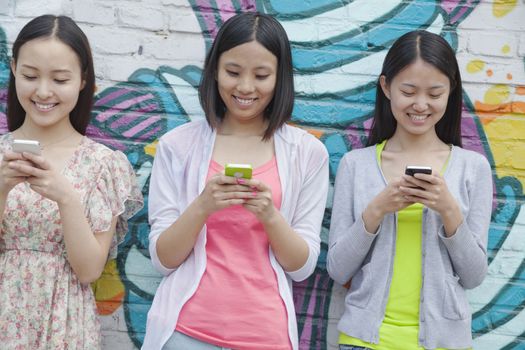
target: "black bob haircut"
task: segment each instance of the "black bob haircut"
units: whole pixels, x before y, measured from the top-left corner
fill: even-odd
[[[206,119],[211,127],[216,128],[224,118],[226,108],[219,94],[216,78],[219,59],[222,53],[242,44],[255,41],[261,44],[277,58],[276,84],[273,97],[264,112],[264,118],[268,121],[268,125],[263,136],[263,140],[268,140],[273,136],[274,132],[290,119],[293,108],[294,98],[293,68],[290,44],[285,30],[277,20],[266,14],[248,12],[233,16],[222,25],[206,57],[203,73],[199,88],[200,103],[205,113]]]
[[[76,106],[70,113],[69,117],[72,125],[80,134],[85,135],[87,127],[90,121],[95,89],[95,78],[92,54],[87,37],[74,21],[70,18],[66,16],[42,15],[33,19],[24,26],[18,35],[13,45],[12,52],[12,61],[16,65],[20,49],[24,44],[34,39],[47,38],[53,38],[58,40],[71,48],[77,54],[81,67],[82,80],[86,83],[80,92]],[[10,73],[7,101],[7,119],[9,131],[13,131],[19,128],[24,122],[26,113],[22,107],[17,97],[15,83],[15,78],[12,71]]]
[[[450,83],[450,92],[445,113],[435,127],[437,136],[446,144],[452,144],[461,147],[461,123],[462,101],[462,88],[460,72],[455,53],[445,39],[438,35],[422,30],[417,30],[406,33],[396,40],[386,55],[382,68],[381,75],[385,77],[386,85],[390,84],[396,75],[409,65],[420,59],[436,68],[448,78]],[[374,145],[392,137],[398,124],[392,113],[389,99],[385,96],[378,79],[376,87],[376,100],[372,126],[367,145]]]

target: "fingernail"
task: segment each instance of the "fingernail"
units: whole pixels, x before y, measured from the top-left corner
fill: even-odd
[[[245,180],[241,178],[237,178],[237,183],[240,184],[245,184]]]
[[[252,197],[254,197],[254,199],[257,195],[257,192],[253,191],[252,193]]]

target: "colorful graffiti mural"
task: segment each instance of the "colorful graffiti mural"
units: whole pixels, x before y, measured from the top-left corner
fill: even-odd
[[[243,11],[258,11],[275,15],[286,29],[292,43],[296,81],[297,97],[292,122],[309,130],[323,141],[330,153],[330,173],[332,185],[340,157],[349,150],[365,145],[375,93],[375,80],[387,50],[397,37],[412,29],[423,29],[442,35],[455,49],[466,48],[461,35],[462,27],[470,21],[478,21],[500,28],[506,19],[515,16],[525,18],[525,5],[512,1],[496,1],[487,5],[474,0],[453,1],[348,0],[288,1],[264,0],[188,0],[201,27],[202,35],[208,48],[221,24],[233,14]],[[525,130],[525,61],[507,68],[492,66],[481,58],[468,53],[459,56],[464,79],[475,81],[480,79],[487,83],[486,90],[470,89],[466,83],[463,119],[464,146],[485,155],[494,167],[495,199],[489,242],[490,274],[483,285],[469,293],[473,311],[473,329],[476,349],[525,349],[525,214],[522,210],[525,161],[525,141],[522,136]],[[158,137],[178,125],[203,117],[196,90],[201,72],[200,67],[188,66],[181,69],[162,66],[157,69],[138,69],[125,81],[100,91],[97,96],[89,135],[114,148],[124,151],[136,170],[147,202],[148,181]],[[147,212],[145,208],[130,222],[130,232],[121,246],[116,260],[108,263],[103,277],[93,285],[100,313],[109,317],[118,313],[122,315],[130,342],[139,348],[142,342],[147,313],[160,278],[149,263]],[[326,246],[331,208],[330,199],[323,224],[321,255],[314,275],[306,281],[294,284],[294,298],[298,318],[301,349],[319,350],[334,347],[336,336],[335,325],[345,291],[329,279],[325,268]],[[8,57],[4,32],[0,30],[0,113],[5,115],[5,102],[8,73]],[[504,56],[517,50],[512,43],[502,42],[499,54]],[[512,134],[502,141],[501,130],[512,130]],[[0,128],[5,131],[5,118],[0,114]],[[498,168],[510,159],[514,166]]]

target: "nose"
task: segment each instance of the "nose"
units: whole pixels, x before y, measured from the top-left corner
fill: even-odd
[[[241,77],[238,82],[237,89],[241,94],[249,94],[254,92],[255,90],[255,86],[253,81],[254,80],[249,77],[244,76],[246,77]]]
[[[416,98],[413,105],[413,109],[418,112],[422,112],[426,110],[428,107],[428,103],[426,98],[422,96],[420,96]]]
[[[36,90],[36,94],[38,98],[44,100],[52,96],[52,92],[47,82],[43,80],[41,80],[38,85]]]

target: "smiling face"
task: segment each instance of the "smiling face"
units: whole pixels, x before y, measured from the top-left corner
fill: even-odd
[[[435,126],[443,116],[446,110],[450,91],[450,82],[447,76],[442,73],[436,68],[418,58],[415,62],[409,65],[397,74],[389,84],[387,84],[383,75],[380,79],[381,87],[390,102],[392,112],[397,122],[396,133],[407,133],[413,135],[423,135],[429,133],[435,134]]]
[[[262,123],[264,119],[264,111],[273,98],[276,84],[277,59],[272,53],[255,40],[235,47],[225,52],[220,56],[217,69],[217,81],[219,94],[226,107],[225,119],[242,123],[257,121]]]
[[[12,69],[15,80],[17,98],[26,113],[25,123],[29,123],[33,127],[47,128],[58,125],[70,125],[69,114],[76,105],[81,90],[85,83],[82,78],[80,62],[77,55],[69,46],[54,38],[41,38],[32,40],[21,46],[16,63],[12,62]]]

